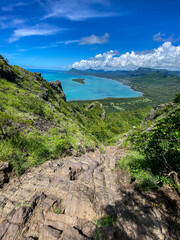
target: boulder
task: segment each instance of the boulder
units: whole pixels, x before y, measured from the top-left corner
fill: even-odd
[[[7,183],[9,180],[8,174],[9,168],[9,163],[7,162],[0,162],[0,187],[1,187],[5,184],[3,183]]]
[[[8,171],[9,167],[9,163],[7,162],[0,162],[0,172],[3,171],[4,172]]]
[[[44,239],[53,240],[59,240],[61,235],[63,231],[56,229],[51,226],[44,225],[41,231],[41,233],[39,237],[39,240],[46,240]]]

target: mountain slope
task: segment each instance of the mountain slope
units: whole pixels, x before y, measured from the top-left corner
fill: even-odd
[[[81,152],[84,152],[86,148],[93,149],[96,144],[96,138],[91,135],[78,121],[72,108],[66,103],[64,94],[62,90],[61,83],[57,81],[49,83],[41,77],[41,73],[32,73],[24,69],[17,66],[11,66],[5,60],[0,60],[0,140],[0,161],[9,161],[11,166],[19,173],[28,168],[29,166],[39,164],[48,159],[53,159],[61,155],[66,152],[70,154],[74,150]]]
[[[126,153],[126,149],[116,146],[114,147],[105,147],[105,154],[98,151],[87,153],[80,157],[68,157],[54,161],[49,161],[30,170],[18,178],[11,178],[9,183],[0,191],[0,239],[29,240],[33,239],[40,240],[114,240],[120,239],[148,240],[160,239],[165,240],[167,235],[170,239],[179,240],[179,210],[180,204],[178,194],[167,187],[147,192],[143,192],[136,190],[134,184],[130,184],[131,178],[126,172],[119,168],[115,171],[117,160],[122,159]]]
[[[104,149],[87,152],[83,155],[79,154],[96,147],[99,143],[116,136],[126,126],[124,122],[139,123],[145,112],[143,111],[140,116],[134,116],[132,112],[126,112],[122,115],[106,116],[101,104],[97,102],[81,108],[75,105],[70,107],[65,101],[65,97],[61,87],[60,82],[48,83],[37,73],[31,73],[19,67],[10,65],[3,59],[0,65],[0,150],[0,239],[5,240],[13,239],[18,240],[63,240],[114,240],[119,239],[148,240],[160,239],[165,240],[167,236],[171,239],[178,240],[180,233],[179,211],[180,205],[179,195],[172,187],[177,188],[172,181],[168,181],[170,169],[164,172],[164,166],[160,160],[164,161],[164,156],[179,175],[179,163],[178,158],[179,154],[179,103],[180,95],[177,96],[173,103],[166,104],[149,113],[140,127],[122,136],[116,146],[103,147]],[[124,141],[130,134],[135,150],[145,154],[136,159],[137,153],[134,158],[128,159],[131,146]],[[17,171],[21,176],[9,175],[10,167]],[[154,189],[147,192],[141,191],[149,189]],[[157,178],[157,171],[161,174]],[[62,157],[67,154],[72,156]],[[76,154],[72,153],[76,150]]]
[[[10,163],[11,168],[19,174],[31,166],[40,164],[49,159],[55,159],[60,156],[67,154],[80,154],[92,150],[101,143],[109,143],[116,136],[128,130],[134,126],[140,123],[149,110],[149,107],[135,111],[113,115],[113,114],[106,115],[102,106],[97,102],[80,107],[74,104],[67,104],[60,81],[48,82],[42,78],[40,73],[33,73],[17,66],[11,66],[1,55],[0,64],[0,150],[0,161],[6,161]],[[127,119],[134,114],[134,117],[130,120]]]
[[[180,175],[180,103],[179,98],[180,94],[178,94],[174,101],[169,103],[158,106],[156,110],[152,110],[146,117],[141,125],[130,133],[128,139],[132,143],[129,147],[129,152],[127,156],[123,160],[119,161],[120,166],[129,171],[133,177],[135,181],[140,188],[147,189],[157,188],[165,184],[168,184],[172,187],[176,188],[177,191],[180,192],[180,181],[179,183]]]

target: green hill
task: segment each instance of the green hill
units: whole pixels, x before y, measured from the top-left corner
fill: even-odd
[[[128,145],[129,147],[129,152],[125,158],[119,161],[119,165],[129,171],[132,175],[138,186],[147,189],[152,188],[156,188],[165,184],[176,187],[180,193],[180,184],[178,179],[180,178],[180,95],[179,93],[172,102],[158,106],[156,110],[152,110],[146,117],[140,126],[136,129],[129,133],[128,137],[123,144]]]
[[[143,97],[133,98],[112,98],[99,100],[100,104],[101,103],[107,112],[119,112],[123,110],[132,110],[141,108],[147,106],[156,107],[160,104],[168,102],[172,100],[179,91],[180,87],[180,72],[176,71],[161,70],[148,68],[138,68],[137,70],[131,71],[107,71],[91,70],[91,69],[83,71],[72,69],[69,71],[71,74],[86,75],[93,75],[95,76],[109,78],[114,80],[119,81],[129,86],[135,90],[143,93]],[[81,101],[76,101],[77,105],[81,105]],[[90,102],[89,100],[85,102]]]
[[[138,110],[113,114],[106,114],[101,104],[97,102],[80,107],[75,104],[67,104],[60,81],[48,82],[42,78],[40,73],[33,73],[17,66],[8,65],[8,61],[1,56],[0,59],[0,161],[5,161],[9,162],[11,166],[17,173],[21,173],[29,167],[40,164],[49,159],[55,159],[63,155],[81,154],[86,151],[90,151],[94,149],[102,143],[108,144],[115,142],[118,137],[121,133],[125,132],[141,122],[150,109],[149,107]]]
[[[24,69],[17,66],[11,66],[1,57],[0,64],[0,146],[0,161],[8,161],[15,170],[20,173],[32,165],[40,164],[48,159],[53,159],[64,154],[72,154],[73,151],[80,152],[94,148],[97,144],[96,138],[86,131],[83,125],[78,122],[75,112],[65,101],[65,96],[62,90],[61,83],[57,81],[49,83],[41,77],[41,73],[32,73]]]
[[[1,56],[0,59],[0,161],[9,162],[11,167],[16,173],[21,174],[31,166],[35,166],[44,162],[50,159],[56,159],[62,156],[69,155],[77,155],[85,153],[87,151],[92,151],[97,147],[101,147],[102,144],[114,144],[122,135],[140,124],[147,114],[153,108],[149,105],[150,100],[146,101],[142,99],[157,99],[156,104],[169,97],[171,91],[177,91],[176,87],[179,83],[179,79],[174,77],[174,84],[170,91],[169,76],[161,77],[158,83],[154,80],[154,76],[150,79],[148,74],[148,80],[143,81],[144,76],[140,79],[133,80],[136,85],[142,86],[145,81],[147,93],[144,93],[148,96],[149,92],[152,94],[149,98],[133,98],[134,104],[131,103],[128,105],[125,99],[121,99],[129,108],[123,107],[110,100],[101,100],[102,104],[98,102],[81,102],[81,104],[71,103],[66,102],[66,98],[62,89],[60,81],[48,82],[42,78],[40,73],[33,73],[17,66],[8,65],[8,61]],[[112,108],[117,108],[118,112],[109,111],[105,111],[105,105],[103,101],[108,101]],[[159,99],[157,94],[161,92],[161,87],[168,90],[163,99]],[[157,91],[149,91],[153,84],[153,80],[157,87]],[[140,139],[144,136],[139,133]],[[140,107],[136,107],[139,103]]]

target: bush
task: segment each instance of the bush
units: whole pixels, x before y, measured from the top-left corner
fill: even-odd
[[[135,132],[131,139],[133,141],[135,149],[145,156],[153,173],[161,172],[162,174],[166,174],[172,171],[180,171],[180,124],[179,126],[180,112],[178,108],[167,115],[167,116],[160,120],[154,125],[152,129],[142,132],[140,131],[139,133]]]
[[[176,98],[173,99],[173,102],[176,103],[180,103],[180,93],[178,94],[176,94]]]
[[[180,172],[180,126],[179,122],[180,116],[180,110],[178,106],[174,108],[169,110],[164,117],[154,121],[154,125],[147,124],[140,127],[131,133],[128,139],[129,139],[132,144],[132,148],[136,151],[130,151],[125,158],[123,158],[119,161],[119,165],[123,168],[129,171],[136,182],[140,188],[147,190],[151,188],[158,187],[159,185],[168,184],[178,189],[179,185],[178,179]],[[173,181],[172,175],[176,176]]]
[[[149,162],[147,161],[146,160],[144,156],[136,151],[128,151],[127,155],[121,159],[119,160],[118,165],[124,169],[130,172],[132,177],[136,183],[136,187],[137,187],[146,191],[153,188],[157,188],[157,184],[159,180],[159,176],[157,175],[152,174],[152,173],[149,167]]]

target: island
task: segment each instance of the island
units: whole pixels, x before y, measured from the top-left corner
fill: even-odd
[[[85,82],[85,79],[81,78],[77,78],[79,79],[73,79],[71,80],[77,82],[81,84],[85,84],[84,80]]]

